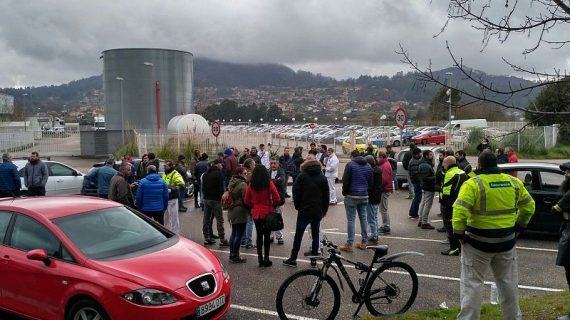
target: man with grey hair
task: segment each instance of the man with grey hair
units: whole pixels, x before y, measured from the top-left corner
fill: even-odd
[[[21,183],[20,176],[18,172],[17,166],[12,163],[10,155],[8,153],[4,153],[2,156],[3,163],[0,166],[0,198],[13,197],[19,196],[20,191],[21,187]]]
[[[109,199],[116,202],[120,203],[128,207],[135,208],[134,199],[133,195],[132,190],[136,185],[135,183],[131,184],[128,183],[128,178],[130,177],[132,170],[131,164],[127,162],[122,162],[119,168],[119,172],[111,179],[109,190]]]

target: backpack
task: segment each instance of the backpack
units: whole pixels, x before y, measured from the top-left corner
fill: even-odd
[[[222,208],[225,210],[230,210],[234,207],[232,194],[230,189],[228,188],[223,194],[221,200],[222,204]]]

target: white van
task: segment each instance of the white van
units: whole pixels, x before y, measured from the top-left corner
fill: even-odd
[[[451,123],[451,127],[448,123],[444,128],[444,130],[461,130],[473,128],[486,128],[488,127],[487,120],[485,119],[467,119],[465,120],[452,120]]]

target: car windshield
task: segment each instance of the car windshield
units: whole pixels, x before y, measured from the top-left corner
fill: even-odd
[[[168,240],[168,236],[136,214],[124,207],[117,207],[54,219],[54,222],[84,255],[92,259],[105,259],[132,253],[155,246]]]

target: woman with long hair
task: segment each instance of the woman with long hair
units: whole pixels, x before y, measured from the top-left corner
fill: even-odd
[[[278,190],[271,180],[269,173],[263,165],[256,165],[251,176],[250,183],[246,190],[245,201],[246,205],[251,208],[251,215],[255,225],[257,237],[256,241],[257,245],[258,261],[260,267],[269,267],[273,264],[269,259],[271,230],[266,225],[266,219],[268,214],[274,211],[280,200],[280,196]]]
[[[570,162],[560,165],[560,169],[565,172],[566,179],[562,184],[560,191],[561,191],[562,197],[558,203],[553,208],[554,211],[562,215],[564,220],[561,226],[557,260],[556,259],[556,264],[565,268],[566,278],[569,289],[570,291],[570,217]]]

